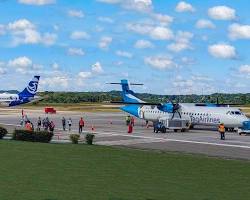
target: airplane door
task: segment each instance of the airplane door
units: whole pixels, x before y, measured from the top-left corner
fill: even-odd
[[[144,113],[144,111],[140,109],[139,113],[139,117],[142,119],[144,119],[145,118]]]

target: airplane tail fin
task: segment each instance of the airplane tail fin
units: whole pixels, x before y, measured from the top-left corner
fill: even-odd
[[[110,83],[113,84],[118,84],[122,86],[122,96],[123,102],[130,103],[141,103],[145,102],[135,96],[135,93],[130,89],[130,85],[142,85],[144,84],[139,84],[131,83],[131,84],[127,81],[129,80],[124,79],[119,83]]]
[[[20,98],[21,97],[34,97],[36,94],[38,88],[38,84],[39,82],[40,76],[34,76],[32,80],[30,81],[28,85],[23,91],[18,94]]]

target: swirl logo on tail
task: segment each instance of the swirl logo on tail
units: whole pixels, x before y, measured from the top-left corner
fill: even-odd
[[[36,94],[37,89],[38,85],[38,81],[31,81],[27,87],[28,88],[26,88],[28,92],[32,94]]]

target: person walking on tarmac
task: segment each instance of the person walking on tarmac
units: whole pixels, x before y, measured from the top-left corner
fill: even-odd
[[[221,140],[225,140],[225,127],[223,123],[221,123],[218,128],[219,134],[220,132]]]
[[[66,120],[63,116],[62,119],[62,123],[63,131],[67,130],[66,129]]]
[[[82,117],[81,117],[79,121],[79,134],[81,134],[83,130],[84,125],[84,121]]]
[[[70,117],[68,120],[69,131],[71,131],[72,121]]]
[[[132,116],[130,120],[131,121],[131,125],[134,126],[135,124],[135,118]]]
[[[131,118],[129,114],[127,117],[126,115],[126,125],[128,126],[130,124],[131,120]]]
[[[32,125],[30,121],[27,121],[25,125],[25,129],[28,131],[33,131]]]
[[[40,131],[41,130],[42,120],[41,122],[41,117],[39,117],[37,123],[37,130]]]

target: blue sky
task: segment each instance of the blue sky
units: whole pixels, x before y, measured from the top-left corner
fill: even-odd
[[[56,0],[5,0],[0,2],[0,81],[1,89],[21,89],[32,76],[37,74],[41,75],[40,91],[48,90],[63,91],[107,91],[121,88],[104,84],[109,81],[116,82],[122,79],[128,79],[132,82],[144,83],[144,87],[136,87],[135,91],[162,94],[209,94],[215,92],[222,92],[231,93],[240,92],[245,93],[249,92],[250,72],[250,21],[249,4],[248,0],[229,1],[216,0],[204,1],[193,0],[187,1],[167,0],[86,0],[82,1]]]

